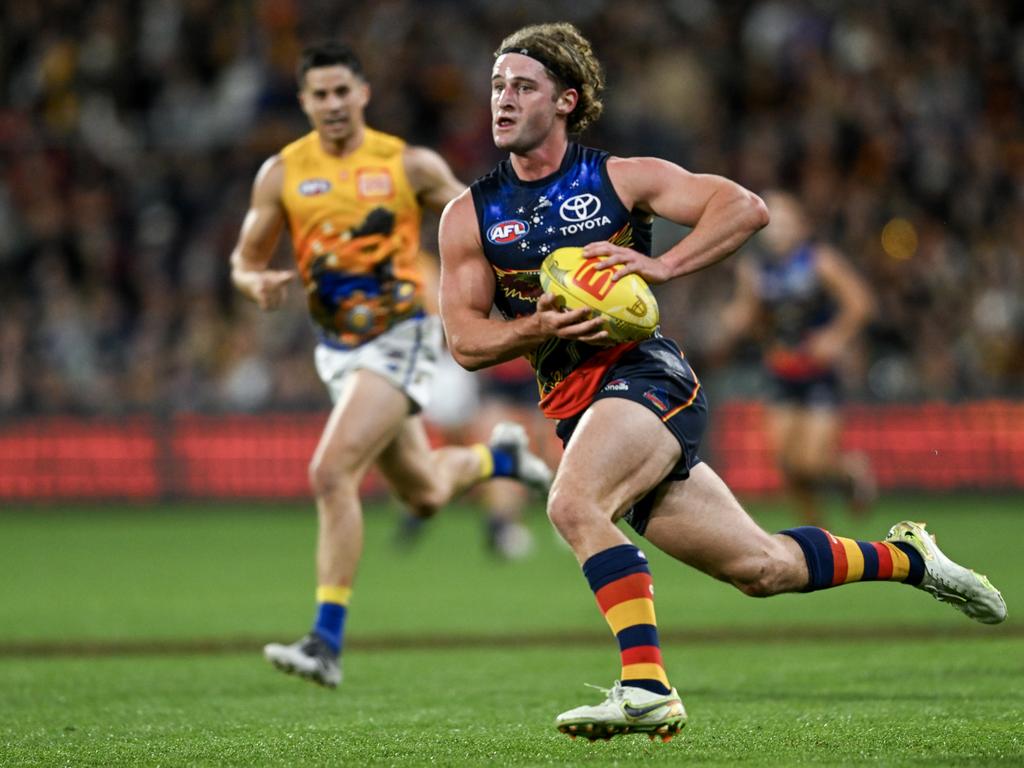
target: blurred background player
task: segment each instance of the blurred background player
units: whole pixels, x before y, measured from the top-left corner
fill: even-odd
[[[293,645],[268,644],[265,657],[279,668],[333,688],[341,681],[340,653],[348,604],[362,548],[361,480],[374,463],[404,503],[418,515],[429,516],[459,492],[492,476],[515,477],[544,489],[551,478],[548,468],[527,450],[525,433],[515,424],[496,426],[490,445],[430,449],[419,412],[427,403],[442,343],[440,322],[424,310],[423,281],[418,265],[422,207],[437,211],[464,188],[438,154],[367,127],[364,116],[370,93],[359,58],[344,44],[327,43],[305,49],[298,69],[299,103],[314,129],[266,161],[255,178],[250,205],[231,259],[233,284],[264,311],[280,307],[288,284],[300,277],[317,338],[315,367],[335,402],[309,468],[318,514],[316,619],[311,632]],[[287,226],[299,271],[270,269],[281,231]]]
[[[527,361],[512,361],[496,369],[498,376],[489,376],[490,370],[472,373],[459,366],[445,348],[440,356],[434,380],[434,393],[422,415],[435,439],[445,445],[466,445],[488,439],[500,423],[514,423],[524,428],[534,453],[551,467],[558,463],[550,457],[550,440],[536,405],[536,383]],[[499,559],[516,560],[527,557],[533,550],[533,535],[525,519],[531,492],[520,482],[497,477],[474,488],[470,495],[484,509],[483,538],[485,548]],[[395,534],[395,542],[401,547],[414,546],[429,529],[428,519],[406,508],[400,518]]]
[[[735,296],[722,315],[726,346],[743,334],[752,335],[763,347],[763,359],[770,386],[767,419],[768,434],[781,471],[802,522],[811,525],[821,523],[821,491],[831,488],[842,491],[854,513],[864,513],[877,495],[871,465],[863,453],[841,451],[841,359],[862,332],[872,313],[872,299],[865,281],[832,245],[814,239],[806,212],[793,194],[773,189],[763,196],[772,218],[737,264]]]
[[[487,440],[499,424],[513,422],[525,428],[534,453],[550,466],[557,464],[542,417],[536,408],[537,390],[533,371],[524,359],[514,360],[493,369],[472,373],[457,365],[445,346],[439,357],[429,402],[422,414],[434,442],[450,445],[468,445]],[[484,509],[483,531],[485,547],[497,557],[508,560],[524,559],[533,549],[533,535],[523,519],[531,494],[520,482],[494,477],[491,482],[476,486],[470,494]],[[415,545],[428,530],[427,519],[411,509],[404,509],[395,532],[395,541],[401,548]],[[436,258],[421,253],[421,269],[425,283],[425,306],[430,313],[437,313],[438,270]]]
[[[562,448],[552,438],[549,425],[537,406],[539,398],[535,374],[525,358],[521,357],[475,373],[481,384],[480,410],[477,416],[475,434],[477,440],[486,435],[499,423],[511,421],[524,426],[534,451],[553,469],[557,468]],[[521,484],[496,478],[493,482],[480,486],[476,491],[488,511],[486,537],[489,548],[498,555],[512,559],[526,556],[533,548],[532,534],[522,518],[529,500],[528,490]]]

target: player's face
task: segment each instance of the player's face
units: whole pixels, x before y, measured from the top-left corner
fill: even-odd
[[[809,233],[805,218],[799,202],[790,195],[781,193],[767,193],[764,198],[771,217],[770,223],[759,234],[760,243],[772,253],[781,256],[787,255],[807,238]]]
[[[342,144],[363,127],[364,111],[369,99],[369,86],[344,65],[311,68],[305,75],[303,86],[299,93],[300,105],[315,129],[325,141]]]
[[[491,109],[492,115],[492,135],[497,148],[517,154],[523,154],[539,146],[552,133],[560,107],[556,86],[541,63],[529,57],[514,53],[501,55],[496,61],[492,73]]]

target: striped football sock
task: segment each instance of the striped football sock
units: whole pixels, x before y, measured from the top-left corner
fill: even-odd
[[[860,581],[898,581],[914,585],[920,584],[924,571],[924,562],[920,553],[912,546],[903,542],[860,541],[836,536],[820,527],[804,526],[779,532],[793,538],[800,545],[806,559],[810,577],[808,587],[803,591],[813,591]]]
[[[341,653],[344,628],[347,611],[347,607],[352,591],[351,587],[341,586],[319,586],[316,593],[317,605],[317,616],[312,630],[320,636],[335,653]]]
[[[622,664],[621,683],[661,694],[669,694],[671,689],[663,664],[659,643],[653,599],[653,584],[645,555],[633,544],[624,544],[609,548],[590,557],[583,565],[583,571],[606,620],[619,643]]]

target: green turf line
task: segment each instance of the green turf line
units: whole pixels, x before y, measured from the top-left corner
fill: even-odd
[[[689,631],[671,630],[660,633],[663,641],[688,645],[797,643],[802,642],[859,643],[885,637],[892,642],[964,639],[974,640],[1024,638],[1024,625],[1012,624],[997,628],[988,628],[969,625],[955,626],[885,625],[874,626],[796,626],[749,629],[738,627]],[[162,656],[218,654],[254,651],[274,638],[237,636],[221,638],[127,639],[0,642],[0,657],[51,657]],[[578,631],[556,632],[552,631],[515,634],[448,634],[438,633],[410,636],[363,636],[349,639],[345,645],[349,650],[362,651],[447,650],[592,646],[607,645],[611,640],[606,633]]]

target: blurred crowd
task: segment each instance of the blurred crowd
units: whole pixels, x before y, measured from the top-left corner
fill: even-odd
[[[42,0],[5,4],[0,47],[0,414],[324,407],[328,402],[311,364],[312,339],[299,295],[277,315],[263,316],[231,290],[227,261],[245,210],[252,178],[262,161],[308,128],[295,102],[294,64],[304,42],[336,36],[361,52],[372,86],[370,125],[438,149],[467,182],[499,160],[489,138],[489,74],[493,51],[503,36],[524,23],[569,19],[591,37],[608,77],[605,116],[584,140],[620,155],[654,154],[699,171],[728,175],[756,191],[785,185],[806,203],[819,233],[844,252],[875,290],[879,309],[864,342],[845,361],[846,383],[853,396],[874,400],[1024,396],[1024,6],[1009,0],[889,3],[882,0],[659,0],[624,4],[602,0],[536,0],[497,4],[485,0],[344,2],[285,0]],[[660,289],[664,326],[701,365],[717,366],[726,389],[742,394],[750,353],[725,361],[713,355],[717,313],[731,292],[732,269],[723,265]]]

